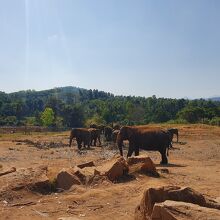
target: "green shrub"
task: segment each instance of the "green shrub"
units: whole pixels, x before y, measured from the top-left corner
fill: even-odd
[[[214,118],[210,120],[210,124],[213,125],[220,126],[220,117],[214,117]]]

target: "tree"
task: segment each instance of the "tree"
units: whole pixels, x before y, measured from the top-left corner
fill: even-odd
[[[53,123],[55,118],[54,116],[54,112],[52,108],[45,108],[44,112],[42,112],[41,116],[41,120],[43,125],[49,127],[47,126],[51,126]]]
[[[84,119],[84,115],[82,107],[79,105],[75,105],[73,106],[66,106],[63,111],[62,115],[64,122],[64,124],[68,127],[82,127],[83,125]]]
[[[199,107],[193,107],[187,106],[189,107],[186,107],[179,112],[178,113],[177,115],[178,117],[187,121],[190,123],[194,123],[198,122],[202,119],[204,118],[205,114],[204,109]]]

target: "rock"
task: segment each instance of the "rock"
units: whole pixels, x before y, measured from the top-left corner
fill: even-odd
[[[35,167],[15,169],[15,168],[11,170],[16,170],[16,172],[13,172],[6,175],[1,176],[0,182],[1,184],[0,195],[5,195],[6,197],[2,196],[4,200],[4,197],[7,201],[7,195],[10,195],[11,200],[12,199],[18,195],[20,195],[19,191],[23,189],[28,191],[29,192],[30,190],[44,194],[46,194],[51,191],[51,185],[48,177],[47,176],[47,166],[37,166]]]
[[[93,161],[89,161],[91,162],[88,162],[81,164],[78,165],[76,166],[82,169],[86,167],[94,167],[95,166]]]
[[[215,201],[208,198],[205,198],[201,193],[197,192],[192,189],[187,187],[183,188],[181,188],[177,186],[167,186],[169,187],[154,188],[150,188],[144,192],[143,198],[142,199],[140,205],[136,207],[135,214],[135,220],[145,220],[150,219],[155,203],[161,203],[167,200],[179,201],[196,204],[204,207],[211,208],[220,209],[220,205],[216,202]]]
[[[0,176],[1,176],[11,173],[16,172],[16,168],[14,167],[10,168],[12,169],[2,172],[0,172]]]
[[[157,171],[162,173],[169,174],[169,170],[166,168],[161,168],[163,169],[158,169]]]
[[[43,174],[44,175],[39,176],[35,181],[34,179],[34,182],[29,185],[32,190],[35,191],[45,194],[51,191],[51,187],[49,179],[47,176]]]
[[[81,169],[77,166],[73,167],[75,168],[63,169],[61,170],[57,176],[57,187],[62,189],[66,190],[70,189],[73,185],[85,185],[92,181],[90,180],[93,179],[95,171],[95,167],[85,167],[82,169]]]
[[[47,166],[39,166],[37,167],[23,168],[16,170],[16,168],[12,168],[12,172],[7,175],[1,177],[1,181],[8,184],[2,185],[1,192],[7,191],[8,192],[12,190],[14,192],[25,188],[26,189],[39,192],[44,194],[51,190],[50,189],[50,184],[49,180],[47,176]]]
[[[64,168],[58,173],[57,178],[57,188],[60,188],[66,190],[70,189],[72,185],[77,184],[75,185],[80,185],[81,183],[81,182],[77,176],[75,174],[74,176],[75,170],[73,169],[64,169]]]
[[[140,172],[142,172],[148,174],[153,174],[155,176],[159,176],[159,175],[156,170],[155,164],[153,162],[150,157],[142,156],[134,156],[136,157],[131,157],[127,159],[127,162],[129,166],[129,173]]]
[[[160,203],[155,204],[151,217],[152,220],[180,220],[178,219],[185,220],[194,219],[205,220],[209,219],[212,220],[216,220],[220,219],[220,214],[219,210],[205,207],[201,207],[201,206],[189,203],[172,201],[168,200],[166,202]]]
[[[220,203],[220,197],[218,197],[214,200],[218,203]]]
[[[28,186],[31,190],[39,192],[44,194],[50,192],[51,188],[49,178],[47,176],[48,167],[46,166],[39,166],[39,167],[32,169],[34,168],[30,168],[29,172],[33,173],[33,178],[30,178],[30,182],[31,181],[28,185]]]
[[[94,174],[97,175],[103,176],[107,176],[110,181],[114,181],[125,174],[127,174],[129,169],[127,163],[123,157],[114,157],[109,161],[102,165],[97,167]]]
[[[94,176],[89,180],[88,184],[93,187],[96,186],[102,185],[102,186],[106,185],[104,186],[108,186],[113,183],[107,178],[109,177],[105,176],[96,175]]]
[[[74,175],[78,177],[78,178],[82,184],[87,184],[90,180],[91,179],[94,177],[95,167],[86,167],[82,169],[78,168],[78,166],[74,168]]]

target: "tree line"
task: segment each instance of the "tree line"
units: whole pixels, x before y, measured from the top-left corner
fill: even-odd
[[[153,123],[204,123],[214,125],[220,125],[220,102],[202,99],[193,100],[183,99],[160,98],[156,98],[156,96],[148,97],[122,96],[114,96],[113,94],[96,90],[89,90],[73,87],[64,87],[41,91],[28,90],[8,94],[0,91],[0,126],[9,126],[32,125],[60,128],[80,127],[87,126],[92,123],[104,124],[119,123],[123,125],[133,125]]]

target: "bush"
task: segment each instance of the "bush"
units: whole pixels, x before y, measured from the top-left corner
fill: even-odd
[[[105,120],[101,117],[97,115],[95,115],[91,118],[86,120],[85,125],[87,127],[88,127],[92,124],[98,124],[96,125],[106,124]]]
[[[220,117],[216,117],[210,120],[210,124],[213,125],[220,126]]]
[[[204,118],[202,121],[203,124],[210,124],[210,120],[208,118]]]
[[[11,126],[16,126],[17,124],[17,120],[16,116],[9,116],[5,118],[5,121],[6,125]]]
[[[36,121],[36,117],[26,117],[25,120],[25,124],[28,125],[32,125],[32,126],[37,124]]]
[[[178,119],[166,121],[168,122],[165,123],[170,124],[188,124],[189,122],[188,121],[184,119],[178,118]]]

